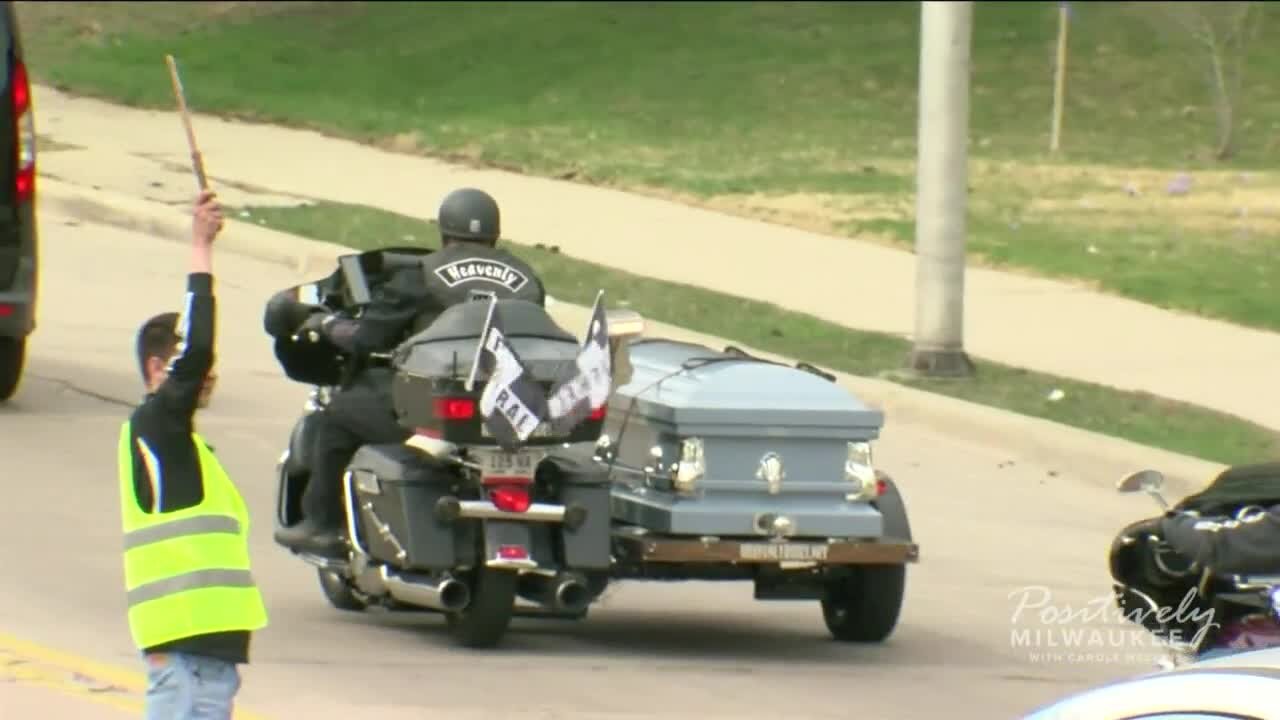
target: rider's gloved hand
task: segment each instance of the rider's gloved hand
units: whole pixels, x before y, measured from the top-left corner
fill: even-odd
[[[330,318],[329,314],[322,312],[315,312],[308,316],[298,329],[296,333],[296,337],[316,342],[323,336],[323,331],[326,321]]]

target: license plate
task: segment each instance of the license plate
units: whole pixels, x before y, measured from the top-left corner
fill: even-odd
[[[551,423],[542,423],[530,435],[530,439],[541,439],[553,436]],[[487,425],[481,424],[481,437],[491,440],[494,436]]]
[[[523,477],[532,478],[538,464],[546,455],[545,451],[526,449],[512,451],[486,450],[472,450],[473,456],[481,468],[482,476],[487,477]]]
[[[806,544],[794,543],[744,543],[739,545],[739,555],[740,559],[752,561],[825,561],[828,554],[828,545],[819,543]]]

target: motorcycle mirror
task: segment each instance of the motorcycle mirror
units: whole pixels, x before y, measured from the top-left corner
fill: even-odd
[[[1116,486],[1117,491],[1121,493],[1145,492],[1152,493],[1158,492],[1164,485],[1164,476],[1158,471],[1150,469],[1145,469],[1128,474],[1119,481]]]

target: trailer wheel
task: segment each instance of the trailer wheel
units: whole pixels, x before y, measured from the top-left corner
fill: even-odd
[[[896,627],[904,597],[906,569],[904,565],[870,565],[851,568],[851,573],[831,580],[825,585],[821,605],[826,626],[836,640],[844,642],[879,643],[888,638]]]

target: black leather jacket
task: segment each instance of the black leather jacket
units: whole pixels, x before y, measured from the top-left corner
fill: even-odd
[[[399,268],[371,290],[372,300],[356,318],[336,315],[323,326],[326,338],[344,351],[359,358],[367,357],[370,353],[390,351],[410,335],[427,327],[447,308],[458,303],[475,299],[478,293],[493,293],[500,299],[520,299],[545,305],[545,288],[529,265],[505,250],[471,243],[457,243],[426,256],[421,266]]]
[[[1162,520],[1160,525],[1161,535],[1177,552],[1216,572],[1247,574],[1280,574],[1280,504],[1267,508],[1263,514],[1243,520],[1220,516],[1205,516],[1184,512],[1171,513]]]

